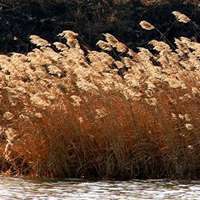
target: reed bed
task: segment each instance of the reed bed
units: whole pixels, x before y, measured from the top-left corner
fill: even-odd
[[[185,36],[190,38],[194,35],[197,40],[199,39],[198,33],[200,29],[194,31],[190,24],[183,26],[181,24],[177,24],[174,18],[171,14],[171,11],[178,10],[186,14],[190,15],[194,22],[199,25],[200,23],[199,19],[200,11],[199,7],[190,3],[183,3],[183,1],[170,1],[170,4],[165,1],[148,6],[142,1],[117,1],[113,0],[89,1],[84,0],[82,1],[75,0],[65,1],[59,3],[56,1],[34,1],[18,0],[12,1],[0,0],[1,11],[0,12],[0,51],[7,53],[12,52],[25,53],[32,50],[33,46],[29,41],[28,37],[33,34],[38,35],[52,43],[57,40],[56,35],[64,30],[72,30],[79,33],[79,38],[83,44],[95,50],[95,45],[98,40],[101,39],[101,34],[108,32],[114,35],[134,50],[139,46],[143,46],[149,41],[153,39],[162,40],[167,38],[172,44],[175,37]],[[161,32],[163,32],[165,37],[162,39],[157,31],[153,31],[147,34],[146,31],[140,29],[138,23],[144,19],[156,24]]]
[[[58,35],[58,40],[52,43],[36,35],[31,35],[30,40],[35,48],[26,54],[14,53],[0,55],[0,160],[1,172],[10,175],[25,175],[34,177],[71,178],[94,178],[119,179],[142,178],[200,178],[200,97],[200,44],[186,37],[181,37],[176,39],[172,49],[169,44],[163,41],[153,40],[148,43],[155,50],[151,51],[146,48],[139,48],[138,52],[135,52],[118,39],[109,33],[103,34],[102,39],[97,42],[98,49],[87,49],[81,42],[78,34],[67,29]],[[143,20],[141,28],[151,31],[157,27]],[[178,17],[183,17],[182,13],[175,13]],[[180,23],[184,22],[177,17]]]

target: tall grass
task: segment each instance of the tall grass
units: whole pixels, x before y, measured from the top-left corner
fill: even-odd
[[[68,30],[62,32],[56,42],[52,43],[36,35],[30,36],[30,41],[35,48],[26,54],[12,53],[8,55],[0,54],[0,164],[2,173],[13,175],[24,175],[36,177],[60,177],[124,179],[137,178],[199,178],[200,158],[199,152],[200,148],[200,128],[199,124],[200,92],[200,62],[199,58],[200,44],[184,37],[176,38],[173,51],[166,42],[154,40],[149,42],[154,51],[142,48],[135,52],[111,34],[104,34],[98,45],[98,50],[88,49],[83,45],[77,33]]]

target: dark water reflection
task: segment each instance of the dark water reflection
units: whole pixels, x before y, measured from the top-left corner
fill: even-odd
[[[140,181],[136,180],[123,182],[111,182],[107,181],[93,182],[84,182],[76,180],[72,180],[52,182],[42,182],[36,181],[26,180],[15,178],[0,177],[0,200],[26,199],[41,200],[61,200],[65,199],[74,200],[116,200],[120,199],[123,200],[149,199],[164,200],[169,200],[173,199],[184,200],[188,199],[193,200],[200,199],[200,182],[194,182],[186,183],[182,182],[157,180]]]

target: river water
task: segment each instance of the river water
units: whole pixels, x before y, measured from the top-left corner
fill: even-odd
[[[0,200],[11,200],[22,199],[26,200],[30,199],[37,200],[61,200],[65,199],[74,200],[133,200],[145,199],[168,200],[193,200],[200,199],[200,182],[195,181],[189,182],[182,181],[180,182],[175,181],[159,180],[151,180],[141,181],[137,180],[127,181],[99,181],[95,182],[87,181],[74,180],[58,181],[39,181],[27,180],[19,178],[0,177]]]

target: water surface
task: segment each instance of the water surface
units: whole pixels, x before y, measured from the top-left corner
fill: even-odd
[[[196,200],[200,199],[200,181],[193,181],[188,183],[184,182],[171,181],[163,180],[152,180],[140,181],[136,180],[128,181],[106,181],[90,182],[77,180],[55,181],[40,181],[26,180],[18,178],[14,178],[0,177],[0,200],[28,199],[39,200],[61,200],[65,199],[74,200],[123,200],[136,200],[140,199],[173,200],[175,199],[180,200]]]

